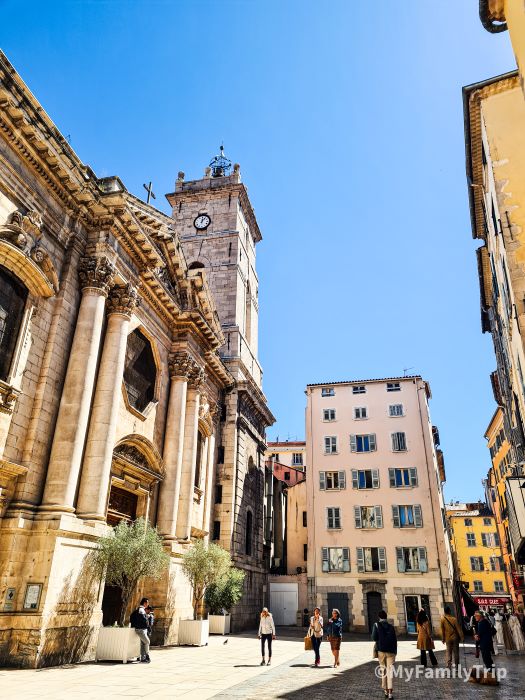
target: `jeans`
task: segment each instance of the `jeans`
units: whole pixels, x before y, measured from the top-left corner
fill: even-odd
[[[454,665],[457,666],[459,665],[459,638],[457,638],[446,642],[446,664],[450,669],[452,665],[452,657],[454,660]]]
[[[313,649],[315,653],[315,661],[318,662],[320,661],[320,646],[322,641],[322,637],[315,637],[313,634],[311,638],[312,639],[312,643]]]
[[[427,660],[426,655],[427,651],[423,649],[421,651],[420,649],[420,654],[421,664],[425,667],[427,667]],[[429,653],[430,660],[433,666],[437,666],[438,662],[433,651],[434,650],[428,650],[428,655]]]
[[[140,648],[141,660],[149,655],[150,640],[146,629],[139,629],[135,628],[135,632],[136,632],[140,639]]]
[[[261,634],[261,650],[263,660],[265,655],[265,642],[267,642],[268,648],[268,658],[271,659],[272,653],[272,636],[271,632],[270,634]]]
[[[378,659],[381,670],[381,683],[383,690],[393,690],[393,671],[396,655],[393,653],[378,651]]]

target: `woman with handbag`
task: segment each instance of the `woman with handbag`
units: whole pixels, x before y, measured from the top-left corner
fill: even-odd
[[[322,641],[323,633],[323,617],[322,619],[320,608],[316,607],[314,610],[314,615],[311,617],[310,622],[309,635],[311,636],[312,646],[315,653],[315,666],[318,667],[320,663],[320,645]]]
[[[330,643],[331,650],[334,656],[334,668],[340,666],[339,658],[342,636],[342,621],[339,609],[334,609],[332,612],[332,616],[329,620],[327,627],[328,639]]]
[[[438,662],[433,650],[434,648],[434,642],[432,638],[432,633],[429,619],[425,611],[422,608],[417,615],[416,622],[418,636],[417,641],[417,647],[420,651],[421,664],[426,668],[427,662],[426,652],[428,652],[433,667],[437,666]]]

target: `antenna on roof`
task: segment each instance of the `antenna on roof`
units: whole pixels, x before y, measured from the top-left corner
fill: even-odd
[[[414,367],[409,367],[407,368],[403,368],[403,376],[406,377],[409,371],[414,369]]]

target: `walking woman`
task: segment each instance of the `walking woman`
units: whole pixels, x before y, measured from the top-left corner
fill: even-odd
[[[269,611],[267,607],[264,607],[260,615],[260,623],[258,632],[258,636],[261,641],[262,660],[260,665],[271,665],[272,649],[272,640],[275,640],[275,626],[272,615]],[[268,646],[268,663],[265,662],[265,641]]]
[[[332,612],[332,616],[329,621],[327,627],[328,640],[329,640],[332,653],[334,657],[334,668],[340,666],[339,658],[342,636],[342,621],[339,609],[334,609]]]
[[[417,647],[420,651],[421,663],[425,668],[427,665],[427,661],[426,652],[428,651],[431,663],[434,667],[438,665],[438,662],[433,651],[434,647],[434,643],[432,637],[432,633],[429,620],[427,615],[423,609],[421,609],[416,618],[418,638],[417,641]]]
[[[319,666],[320,662],[320,647],[323,635],[323,617],[322,619],[320,608],[316,607],[314,610],[314,614],[310,620],[310,626],[309,630],[312,637],[312,643],[315,654],[315,667]]]

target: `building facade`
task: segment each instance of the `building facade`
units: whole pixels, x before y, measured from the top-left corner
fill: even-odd
[[[503,554],[496,519],[487,504],[477,503],[455,503],[447,506],[446,512],[450,527],[450,536],[453,557],[461,584],[481,608],[503,608],[511,601],[506,580]]]
[[[4,56],[0,53],[0,325],[0,664],[32,667],[93,659],[99,627],[118,618],[118,593],[93,578],[88,557],[110,525],[143,516],[161,532],[171,561],[163,579],[144,583],[136,598],[146,592],[155,602],[157,617],[154,643],[176,643],[179,618],[192,616],[192,592],[180,568],[181,558],[196,539],[209,538],[218,520],[222,527],[220,541],[247,572],[245,598],[234,615],[237,625],[252,624],[261,600],[264,581],[262,515],[264,499],[265,427],[273,421],[261,389],[261,371],[256,359],[257,320],[253,249],[260,234],[239,172],[208,171],[204,180],[185,184],[179,175],[171,218],[131,195],[117,177],[99,178],[79,159]],[[212,218],[202,239],[210,238],[205,266],[196,264],[195,246],[201,208]],[[247,239],[254,296],[244,293],[235,261]],[[250,318],[249,342],[234,317],[240,304]],[[231,260],[216,243],[224,237],[232,250]]]
[[[445,476],[438,464],[435,445],[437,433],[430,421],[428,402],[430,391],[428,384],[419,376],[308,385],[306,419],[307,464],[308,580],[310,606],[319,605],[325,613],[336,607],[340,609],[345,623],[357,631],[368,631],[377,618],[377,612],[383,607],[399,630],[415,633],[415,617],[421,606],[427,610],[433,625],[437,628],[444,605],[452,601],[452,563],[446,533],[442,487]]]
[[[280,441],[268,442],[267,453],[267,457],[283,465],[292,467],[298,470],[306,471],[306,441],[290,441]]]

